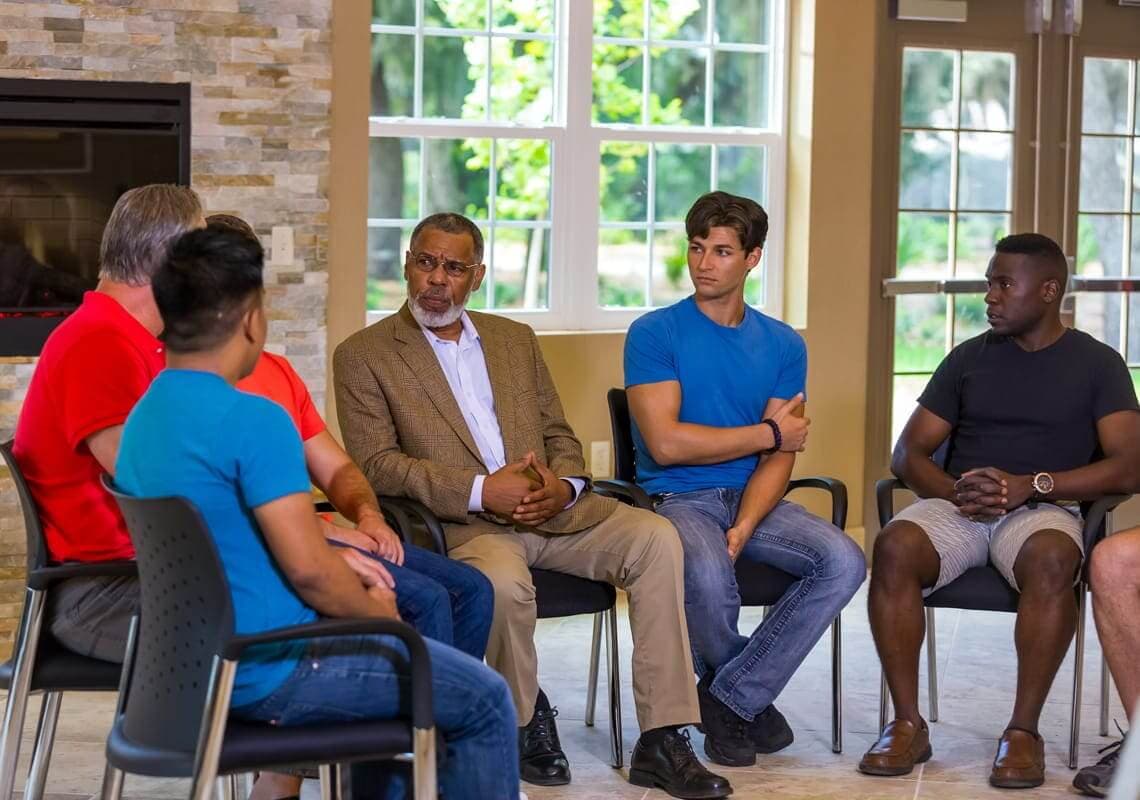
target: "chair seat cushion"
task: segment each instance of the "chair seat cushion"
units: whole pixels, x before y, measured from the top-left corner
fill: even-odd
[[[64,648],[44,633],[41,637],[31,683],[31,691],[118,691],[122,665],[79,655]],[[0,665],[0,688],[10,688],[14,662],[10,660]]]
[[[991,566],[971,568],[951,583],[928,596],[925,600],[926,607],[1005,612],[1016,612],[1018,608],[1019,595],[1005,580],[999,571]]]
[[[788,589],[797,579],[792,575],[776,568],[765,564],[739,559],[735,565],[736,578],[741,597],[741,606],[770,606],[776,604]]]
[[[616,591],[613,585],[558,572],[541,569],[530,569],[536,592],[537,615],[539,619],[556,618],[605,611],[611,608],[616,600]]]

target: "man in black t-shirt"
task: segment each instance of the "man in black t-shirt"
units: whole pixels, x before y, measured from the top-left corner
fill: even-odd
[[[1055,242],[1036,233],[1002,238],[987,271],[986,306],[991,330],[954,348],[935,372],[895,447],[891,470],[922,498],[898,514],[876,538],[869,596],[871,627],[897,714],[860,762],[859,770],[872,775],[903,775],[931,756],[929,734],[917,703],[918,661],[924,630],[923,596],[947,585],[970,568],[992,563],[1021,595],[1014,637],[1019,662],[1013,713],[1000,740],[989,783],[1004,788],[1028,788],[1044,783],[1044,746],[1037,729],[1043,703],[1075,630],[1077,607],[1073,590],[1083,558],[1079,501],[1136,490],[1140,472],[1140,411],[1126,365],[1113,349],[1061,323],[1060,305],[1067,278],[1066,258]],[[945,444],[944,467],[931,458]]]

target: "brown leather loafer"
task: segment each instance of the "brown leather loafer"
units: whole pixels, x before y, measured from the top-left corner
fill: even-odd
[[[882,732],[878,740],[865,754],[858,765],[858,770],[866,774],[881,776],[899,776],[909,774],[917,763],[921,763],[931,759],[932,753],[929,738],[929,730],[924,722],[920,728],[908,721],[896,719],[889,723]]]
[[[1001,737],[989,780],[991,785],[1001,788],[1031,788],[1043,785],[1045,776],[1043,739],[1038,735],[1018,728],[1010,728],[1005,731]]]

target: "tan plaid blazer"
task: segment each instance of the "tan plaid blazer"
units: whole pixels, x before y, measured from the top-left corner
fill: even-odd
[[[337,347],[334,354],[334,381],[340,425],[347,451],[367,477],[377,494],[410,497],[423,503],[446,521],[473,524],[477,519],[468,513],[468,502],[475,475],[488,473],[433,349],[405,304],[399,312],[354,334]],[[533,331],[527,326],[498,316],[468,312],[481,340],[508,464],[532,452],[558,476],[583,478],[590,484],[580,444],[566,420],[556,390]],[[537,528],[551,534],[578,532],[601,522],[613,512],[617,501],[598,496],[587,488],[575,504]],[[487,525],[472,525],[471,534],[497,530]],[[478,516],[502,526],[511,523],[488,514]]]

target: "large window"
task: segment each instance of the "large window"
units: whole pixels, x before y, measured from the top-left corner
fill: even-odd
[[[784,176],[784,0],[373,0],[367,298],[369,312],[385,313],[398,308],[404,297],[403,262],[412,226],[421,217],[440,210],[460,211],[476,221],[485,234],[487,278],[471,305],[520,316],[541,328],[593,329],[622,327],[646,309],[671,303],[691,292],[685,257],[684,214],[696,196],[715,188],[749,196],[764,204],[773,220],[765,256],[746,287],[749,301],[775,315],[780,315]]]

